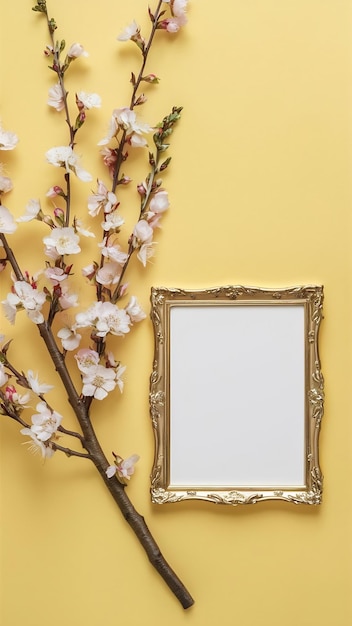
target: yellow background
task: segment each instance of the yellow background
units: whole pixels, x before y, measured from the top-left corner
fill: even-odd
[[[95,405],[95,423],[108,456],[113,448],[124,457],[136,452],[142,456],[127,492],[145,518],[165,555],[197,601],[189,611],[183,610],[150,565],[95,471],[87,462],[57,454],[47,463],[29,454],[16,424],[2,418],[0,498],[1,532],[1,626],[100,626],[107,623],[206,626],[349,626],[352,622],[350,595],[352,578],[351,426],[350,379],[351,355],[350,158],[351,0],[225,0],[218,3],[192,0],[189,10],[189,25],[175,37],[161,34],[147,68],[162,78],[159,87],[146,89],[150,97],[142,116],[153,125],[175,105],[184,106],[183,118],[172,139],[172,166],[163,179],[172,203],[159,232],[156,256],[145,271],[136,263],[129,273],[130,288],[148,311],[151,285],[200,288],[230,283],[274,287],[316,283],[325,285],[325,317],[320,336],[322,367],[326,382],[325,413],[320,441],[321,465],[325,477],[323,505],[317,508],[278,503],[232,508],[197,502],[153,507],[149,495],[149,477],[153,456],[153,440],[148,407],[148,390],[153,352],[152,325],[147,319],[119,344],[122,362],[127,364],[125,393]],[[16,151],[0,154],[16,187],[3,203],[19,216],[30,198],[40,197],[46,210],[51,207],[44,195],[51,184],[59,182],[62,172],[45,164],[44,151],[68,141],[63,118],[46,105],[48,89],[55,78],[41,52],[48,41],[44,21],[31,10],[31,0],[18,0],[1,5],[1,115],[4,128],[15,131],[21,139]],[[68,75],[69,90],[97,91],[103,98],[103,110],[91,112],[80,136],[81,164],[96,177],[104,175],[95,143],[104,136],[111,110],[129,103],[129,74],[138,68],[138,50],[116,42],[116,36],[134,18],[147,29],[146,0],[121,1],[51,0],[48,8],[59,24],[59,38],[83,43],[91,57],[77,61]],[[46,383],[56,381],[47,357],[38,344],[36,329],[21,315],[15,328],[5,324],[6,337],[16,336],[11,355],[19,368],[39,370]],[[42,225],[21,225],[13,239],[22,268],[35,273],[43,264],[41,249]],[[74,425],[60,388],[47,397],[64,416],[66,426]],[[73,181],[78,206],[84,210],[91,185]],[[121,200],[130,201],[125,219],[132,224],[137,207],[134,194],[121,190]],[[131,161],[124,170],[138,182],[144,172]],[[1,274],[3,299],[9,287],[9,275]]]

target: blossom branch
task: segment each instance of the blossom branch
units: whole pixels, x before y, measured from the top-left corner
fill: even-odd
[[[149,154],[150,174],[138,190],[141,196],[139,219],[129,239],[128,253],[121,251],[119,246],[114,246],[115,264],[122,270],[97,289],[98,301],[87,310],[77,314],[75,324],[58,332],[63,348],[61,352],[54,337],[52,325],[56,312],[77,304],[74,298],[63,304],[61,282],[68,278],[72,265],[66,264],[66,256],[80,252],[78,231],[83,231],[75,217],[70,227],[71,190],[70,171],[83,181],[91,180],[91,176],[79,167],[73,148],[77,131],[85,121],[85,109],[99,105],[94,93],[90,99],[76,93],[78,115],[74,126],[70,120],[64,76],[72,60],[84,52],[78,43],[71,46],[62,64],[60,57],[65,47],[65,41],[55,42],[56,22],[48,16],[46,0],[37,0],[34,10],[45,14],[51,42],[48,49],[53,58],[52,70],[57,74],[58,83],[51,91],[49,104],[59,110],[64,109],[70,133],[70,145],[53,148],[46,153],[47,161],[57,167],[65,167],[66,193],[59,187],[53,188],[54,194],[62,197],[66,204],[66,212],[57,206],[54,212],[54,219],[43,215],[38,201],[19,221],[27,221],[34,217],[48,224],[51,230],[50,235],[43,238],[46,253],[52,261],[47,263],[44,273],[54,287],[40,291],[27,272],[23,274],[4,235],[15,231],[15,222],[8,209],[0,206],[0,232],[6,255],[17,279],[3,304],[7,318],[13,324],[18,310],[25,310],[29,319],[36,324],[54,367],[64,388],[82,434],[64,428],[61,424],[62,416],[52,409],[43,397],[48,386],[30,380],[30,372],[25,376],[9,365],[6,358],[0,362],[1,386],[5,385],[9,376],[14,375],[40,398],[30,427],[19,415],[23,408],[20,401],[16,410],[14,388],[7,387],[0,404],[10,417],[24,426],[20,433],[30,436],[30,446],[41,450],[43,457],[50,457],[56,451],[90,460],[94,465],[125,519],[136,535],[151,563],[178,599],[185,609],[194,604],[191,595],[162,555],[142,516],[137,512],[124,490],[138,456],[134,455],[124,460],[113,452],[116,467],[110,466],[96,434],[90,416],[90,410],[93,397],[101,400],[117,386],[122,391],[121,375],[125,368],[109,353],[105,353],[108,334],[118,336],[128,333],[132,324],[146,317],[134,296],[123,310],[115,303],[122,294],[122,280],[135,250],[144,266],[151,253],[153,230],[158,224],[161,213],[169,207],[167,192],[161,189],[157,175],[167,167],[170,159],[160,165],[160,156],[168,147],[166,140],[180,115],[181,109],[174,108],[156,130],[137,122],[133,109],[146,100],[136,94],[142,81],[157,82],[155,75],[144,76],[147,59],[157,29],[162,28],[174,33],[185,21],[185,0],[173,0],[169,4],[171,18],[160,20],[166,11],[161,11],[162,1],[158,0],[154,14],[149,10],[152,26],[147,44],[141,37],[138,28],[131,37],[142,51],[142,64],[137,78],[132,74],[132,94],[130,106],[117,110],[116,129],[101,145],[116,137],[119,149],[110,151],[115,157],[112,173],[112,191],[108,193],[103,184],[103,201],[99,201],[90,214],[95,216],[104,205],[104,244],[107,248],[114,233],[118,233],[123,220],[115,213],[119,203],[115,195],[116,185],[128,183],[130,179],[120,175],[121,165],[128,155],[124,150],[126,142],[138,148],[147,145],[142,133],[154,131],[155,154]],[[82,378],[82,392],[78,392],[65,361],[66,350],[76,350],[82,337],[76,329],[88,328],[90,338],[94,340],[96,349],[81,349],[75,355]],[[85,453],[61,445],[57,432],[79,438]],[[0,149],[12,149],[18,141],[13,133],[4,133],[0,127]],[[49,313],[46,320],[41,308],[50,301]],[[10,191],[11,185],[3,178],[2,192]],[[105,270],[103,254],[99,269]],[[112,220],[108,220],[110,212],[114,212]],[[95,263],[93,276],[98,268]]]
[[[132,77],[133,88],[130,103],[130,110],[133,110],[136,104],[136,95],[141,83],[143,76],[149,53],[157,28],[160,15],[160,11],[162,4],[162,0],[159,0],[155,13],[152,16],[152,26],[149,38],[147,44],[142,46],[142,64],[137,79]],[[120,170],[123,160],[123,150],[126,140],[126,132],[124,129],[117,153],[117,158],[113,177],[112,190],[114,193],[117,187]]]

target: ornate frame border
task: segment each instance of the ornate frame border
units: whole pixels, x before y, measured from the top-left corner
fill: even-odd
[[[175,288],[153,287],[151,291],[151,316],[154,332],[154,355],[153,368],[150,380],[150,409],[155,445],[154,461],[151,476],[151,492],[152,502],[157,504],[170,503],[193,499],[203,500],[219,504],[228,504],[232,505],[249,504],[270,500],[282,500],[296,504],[305,504],[316,505],[321,503],[323,479],[319,464],[319,442],[320,426],[324,411],[324,379],[321,371],[318,344],[319,327],[322,320],[323,286],[308,285],[282,289],[269,289],[241,286],[226,286],[200,290],[187,290]],[[181,488],[169,487],[169,454],[170,444],[168,364],[169,352],[170,307],[187,303],[247,303],[253,305],[281,303],[286,304],[303,304],[305,312],[305,370],[306,387],[305,391],[306,449],[306,484],[303,490],[291,489],[286,487],[282,489],[243,488]]]

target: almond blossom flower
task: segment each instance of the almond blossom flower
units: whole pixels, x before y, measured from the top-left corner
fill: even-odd
[[[29,436],[32,441],[30,448],[33,452],[40,450],[43,457],[49,458],[54,454],[54,450],[52,444],[57,438],[56,432],[60,425],[63,417],[55,411],[51,411],[45,402],[41,401],[36,407],[38,413],[32,416],[32,427],[20,429],[21,434]]]
[[[82,107],[88,110],[92,108],[101,108],[101,98],[98,94],[94,93],[88,93],[81,91],[76,94],[76,98],[79,109],[82,105]]]
[[[26,405],[30,398],[30,394],[28,393],[23,394],[19,394],[16,389],[13,385],[11,385],[6,387],[5,391],[5,395],[8,400],[14,405],[18,408],[28,408]]]
[[[15,281],[13,288],[14,291],[9,293],[6,300],[2,301],[5,315],[12,325],[15,321],[15,317],[18,310],[25,309],[29,318],[36,324],[40,324],[44,322],[44,318],[41,312],[41,309],[46,299],[45,293],[37,290],[25,281]]]
[[[55,227],[51,232],[49,236],[43,238],[44,244],[50,248],[55,248],[59,256],[60,255],[77,254],[82,250],[78,244],[79,240],[79,236],[75,233],[73,227],[62,227],[64,228]]]
[[[134,239],[133,244],[135,248],[139,248],[137,255],[137,257],[145,267],[148,259],[152,256],[154,252],[153,248],[154,244],[152,240],[153,236],[153,229],[146,220],[142,219],[135,226],[133,232]]]
[[[0,195],[6,193],[7,193],[13,189],[13,185],[11,179],[8,177],[0,174]]]
[[[83,384],[82,393],[85,396],[93,397],[99,400],[104,399],[108,394],[111,391],[116,387],[115,372],[112,368],[107,368],[98,364],[87,369],[82,379]]]
[[[131,475],[133,475],[134,471],[134,467],[140,458],[139,455],[135,454],[124,460],[120,457],[116,455],[115,465],[109,466],[106,471],[106,475],[110,478],[117,473],[119,479],[122,479],[121,482],[125,482],[126,480],[130,480]]]
[[[63,348],[67,351],[71,351],[77,349],[80,343],[82,336],[73,329],[68,327],[64,327],[58,331],[57,335],[61,340]]]
[[[121,42],[127,41],[131,39],[140,33],[140,28],[137,24],[135,20],[133,20],[133,21],[130,25],[126,26],[124,30],[122,32],[117,38],[118,41],[123,41]]]
[[[54,449],[52,448],[50,440],[46,442],[43,442],[37,438],[37,435],[29,428],[24,428],[20,430],[20,433],[24,435],[28,435],[32,441],[25,442],[30,444],[29,450],[35,454],[39,451],[41,452],[43,458],[51,458],[54,453]]]
[[[65,101],[63,91],[59,82],[52,86],[49,90],[49,96],[47,104],[52,107],[59,111],[63,110],[65,107]]]
[[[162,213],[168,209],[170,205],[168,197],[168,192],[164,190],[160,190],[155,193],[150,202],[149,208],[151,212],[157,214]]]
[[[74,223],[74,227],[75,231],[86,237],[91,237],[95,238],[95,234],[91,232],[91,231],[83,226],[82,220],[75,218]]]
[[[53,267],[49,266],[44,270],[44,274],[51,282],[54,286],[56,286],[68,278],[68,275],[62,268],[58,267]]]
[[[135,238],[135,243],[136,247],[141,243],[149,242],[153,235],[153,230],[145,219],[141,219],[135,226],[133,230],[133,234]]]
[[[81,56],[88,57],[89,55],[88,53],[80,43],[75,43],[70,46],[70,47],[67,53],[67,57],[70,59],[75,59]]]
[[[0,233],[7,234],[12,234],[17,229],[17,225],[12,215],[8,209],[4,205],[0,205]]]
[[[78,295],[74,293],[69,293],[68,288],[66,285],[61,285],[61,294],[60,294],[58,299],[61,310],[65,310],[69,308],[78,306]]]
[[[122,266],[124,265],[128,257],[127,253],[123,252],[119,244],[115,244],[108,242],[108,244],[105,237],[103,244],[98,244],[101,248],[101,252],[103,256],[110,260],[115,262]]]
[[[56,431],[60,424],[62,420],[62,416],[55,411],[51,411],[47,405],[46,402],[42,401],[37,404],[36,408],[38,413],[33,415],[31,419],[32,421],[31,431],[37,436],[37,439],[44,442],[51,438],[51,437]]]
[[[37,199],[31,199],[27,204],[25,208],[26,208],[26,213],[22,216],[20,217],[15,221],[20,222],[27,222],[37,218],[41,219],[39,217],[41,213],[41,208],[40,201]]]
[[[169,4],[171,11],[172,17],[164,19],[159,23],[159,27],[167,30],[168,32],[173,33],[178,32],[179,28],[187,23],[186,10],[187,4],[187,0],[164,0],[165,3]]]
[[[122,107],[124,108],[115,109],[112,115],[107,136],[98,143],[98,145],[107,145],[111,139],[116,136],[119,130],[122,129],[126,134],[126,138],[133,147],[142,147],[147,145],[146,139],[141,134],[153,132],[153,128],[147,124],[137,121],[136,113],[128,107]]]
[[[18,142],[18,138],[16,134],[10,131],[4,131],[0,125],[0,150],[11,150],[15,148]]]
[[[49,391],[54,388],[54,386],[39,382],[38,375],[37,373],[36,376],[32,370],[28,370],[26,377],[29,385],[33,392],[37,394],[37,395],[41,395],[48,392]]]
[[[118,205],[117,196],[112,192],[110,192],[102,181],[98,179],[97,182],[97,192],[92,194],[88,198],[88,210],[89,214],[93,217],[99,214],[100,210],[103,209],[105,213],[109,213],[113,211]]]
[[[99,354],[95,351],[91,349],[87,348],[82,348],[84,349],[79,350],[75,356],[79,370],[82,372],[87,372],[90,368],[99,364]]]
[[[146,314],[142,309],[139,304],[136,297],[132,296],[128,304],[125,308],[126,311],[130,318],[132,322],[137,322],[141,321],[146,318]]]
[[[117,231],[124,223],[124,219],[119,215],[117,211],[107,214],[106,217],[105,221],[101,223],[101,225],[104,231],[108,231],[112,230]]]
[[[76,316],[76,322],[75,326],[78,328],[91,327],[95,328],[95,334],[99,337],[104,337],[109,333],[118,336],[128,333],[130,329],[129,326],[131,321],[124,309],[119,309],[119,307],[109,302],[103,302],[99,301],[95,303],[84,312],[78,313]]]
[[[56,167],[65,167],[67,174],[71,171],[75,173],[79,179],[85,182],[92,180],[92,176],[78,165],[78,156],[74,152],[71,146],[58,146],[50,149],[46,152],[46,158],[48,162]]]
[[[105,147],[100,152],[103,158],[104,163],[108,168],[109,174],[113,179],[115,166],[117,159],[117,151],[113,149]]]
[[[96,282],[105,286],[117,284],[119,280],[121,273],[121,266],[115,262],[111,261],[112,262],[107,262],[97,271],[96,276]]]

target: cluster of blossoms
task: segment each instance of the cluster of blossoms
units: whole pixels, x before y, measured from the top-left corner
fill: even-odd
[[[64,360],[67,352],[72,351],[81,376],[83,398],[102,400],[117,387],[122,393],[124,368],[107,348],[106,344],[110,337],[121,337],[130,332],[132,326],[147,317],[135,296],[131,296],[123,308],[116,301],[126,295],[128,285],[121,282],[133,253],[144,267],[154,252],[154,233],[169,205],[168,193],[162,186],[160,175],[169,165],[170,158],[160,161],[161,156],[168,148],[168,138],[182,110],[174,107],[171,113],[159,124],[153,126],[141,120],[134,109],[147,101],[146,95],[136,92],[142,83],[157,84],[159,80],[156,75],[150,73],[131,80],[133,93],[130,105],[114,109],[105,136],[98,144],[111,183],[110,187],[100,178],[87,199],[88,217],[99,219],[102,232],[101,241],[95,246],[98,259],[81,269],[82,276],[96,289],[96,301],[75,315],[73,322],[60,327],[56,332],[61,348],[58,353]],[[0,271],[10,260],[5,237],[13,234],[20,223],[41,222],[48,232],[42,237],[46,262],[32,277],[27,273],[14,272],[12,288],[2,303],[6,318],[14,325],[18,311],[24,310],[33,323],[51,328],[55,317],[63,311],[79,306],[78,295],[70,287],[73,264],[72,256],[76,257],[82,250],[82,237],[96,237],[77,216],[70,215],[71,199],[70,177],[74,176],[84,183],[92,181],[92,175],[81,167],[79,157],[75,150],[77,133],[86,121],[88,112],[101,107],[102,102],[98,93],[81,91],[75,93],[75,120],[71,122],[65,79],[66,72],[76,59],[87,57],[88,53],[80,43],[72,44],[64,56],[65,41],[54,41],[55,21],[47,19],[52,43],[45,48],[45,56],[51,60],[56,81],[49,89],[47,104],[58,113],[64,112],[70,133],[70,144],[51,147],[45,155],[49,164],[64,171],[66,189],[55,183],[45,195],[55,204],[52,213],[45,213],[39,199],[32,198],[26,205],[24,214],[16,219],[1,202],[2,196],[12,190],[12,181],[0,171],[0,243],[5,246],[6,257],[0,260]],[[40,400],[31,419],[32,424],[22,428],[21,433],[30,437],[32,447],[39,449],[44,457],[51,457],[55,450],[62,417],[48,406],[42,397],[51,387],[40,383],[32,372],[17,377],[20,383],[39,396]],[[120,229],[124,224],[117,187],[131,184],[131,177],[119,173],[121,166],[128,158],[128,150],[149,148],[151,140],[156,149],[149,152],[149,172],[144,181],[137,184],[137,197],[140,204],[139,217],[126,239],[126,250],[120,242]],[[151,37],[160,29],[175,34],[186,22],[187,0],[164,0],[164,9],[153,15],[149,9],[149,15],[154,25]],[[9,381],[11,373],[1,362],[0,369],[1,410],[20,417],[29,399],[28,393],[21,396]],[[147,43],[134,20],[116,39],[120,41],[133,41],[142,53],[143,69],[151,41]],[[123,482],[129,479],[139,458],[135,455],[125,460],[115,454],[115,464],[107,469],[108,477],[116,476]],[[3,130],[0,125],[0,150],[13,150],[19,140],[14,133]],[[45,0],[39,0],[34,10],[47,14]],[[89,338],[89,347],[80,347],[84,337]]]
[[[21,434],[30,437],[29,443],[31,451],[35,452],[40,451],[43,458],[49,458],[54,454],[55,448],[54,444],[57,442],[59,437],[57,433],[63,417],[58,413],[50,408],[43,398],[44,394],[53,389],[53,386],[39,381],[37,374],[30,370],[25,374],[13,373],[9,367],[6,357],[6,346],[0,353],[1,358],[0,365],[0,413],[14,416],[19,419],[23,411],[28,408],[33,394],[42,399],[36,405],[37,413],[31,414],[31,425],[27,425],[20,430]],[[23,394],[19,393],[15,385],[10,384],[11,377],[15,377],[20,385],[26,387],[29,391]]]
[[[57,431],[62,421],[62,416],[58,413],[50,409],[44,401],[37,403],[36,410],[39,412],[31,416],[32,426],[21,429],[20,433],[30,437],[30,448],[33,452],[40,451],[43,457],[49,458],[53,455],[55,450],[53,445],[58,439]]]

